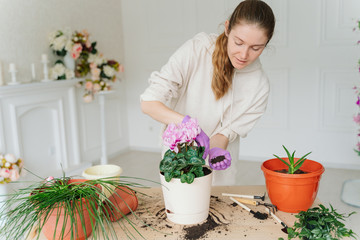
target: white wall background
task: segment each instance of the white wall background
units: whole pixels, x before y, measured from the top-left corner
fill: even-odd
[[[241,140],[239,157],[247,160],[262,161],[282,152],[281,144],[285,144],[291,150],[296,149],[299,154],[313,151],[310,157],[329,166],[360,168],[360,159],[353,151],[356,141],[356,129],[351,117],[355,112],[355,96],[351,88],[359,79],[356,63],[360,55],[360,47],[355,44],[359,36],[352,32],[356,19],[360,18],[360,0],[266,0],[272,7],[277,18],[277,24],[274,38],[267,50],[263,53],[262,62],[270,78],[272,89],[267,113],[247,138]],[[4,78],[8,81],[10,77],[6,71],[9,63],[15,63],[18,70],[18,79],[27,83],[30,78],[30,64],[35,63],[39,80],[41,73],[40,58],[42,53],[52,54],[48,47],[47,36],[49,32],[62,28],[69,27],[73,30],[88,29],[92,39],[98,41],[98,48],[106,57],[115,59],[125,64],[125,77],[118,87],[117,97],[110,98],[110,102],[120,103],[107,109],[108,113],[115,112],[117,117],[108,120],[110,139],[109,144],[113,153],[128,147],[141,150],[160,151],[159,124],[141,113],[139,100],[139,96],[148,85],[147,80],[151,72],[160,68],[180,45],[200,31],[220,33],[223,28],[222,24],[240,0],[109,0],[105,1],[89,0],[64,1],[48,0],[0,0],[0,58],[4,71]],[[78,111],[84,111],[94,118],[79,119],[79,131],[83,158],[96,158],[100,156],[99,146],[98,110],[96,102],[92,105],[80,106]],[[122,132],[117,135],[111,135],[114,130]],[[121,140],[114,139],[121,134]],[[82,124],[89,124],[85,129]]]
[[[247,138],[242,139],[240,145],[240,159],[262,161],[272,157],[272,153],[283,155],[282,143],[290,150],[297,150],[299,155],[312,151],[310,158],[322,162],[324,165],[349,168],[360,168],[360,159],[353,150],[356,143],[356,129],[351,117],[355,112],[355,95],[351,89],[359,79],[357,71],[357,62],[360,55],[360,47],[356,45],[358,36],[352,30],[360,16],[360,0],[296,0],[292,1],[280,0],[266,0],[273,9],[277,19],[275,35],[270,45],[261,58],[265,69],[269,75],[272,89],[267,113]],[[126,75],[128,80],[127,93],[130,140],[130,146],[137,149],[159,151],[159,124],[140,112],[139,96],[148,85],[147,80],[152,71],[159,70],[173,52],[184,42],[200,31],[221,33],[223,29],[222,24],[240,1],[234,0],[186,0],[182,1],[168,0],[137,0],[133,1],[123,1],[122,10],[124,30],[125,59],[128,69]]]
[[[8,70],[9,63],[15,63],[18,71],[17,79],[23,83],[29,83],[31,75],[31,63],[35,63],[36,69],[37,83],[43,78],[41,61],[41,54],[45,53],[49,55],[50,65],[54,62],[55,57],[49,48],[48,34],[56,30],[68,28],[72,31],[81,31],[85,29],[89,31],[91,41],[97,41],[97,49],[108,59],[114,59],[122,63],[124,59],[122,19],[121,12],[121,1],[115,0],[100,1],[96,0],[65,0],[61,1],[55,0],[0,0],[0,60],[3,70],[3,76],[6,82],[10,81]],[[83,92],[78,88],[75,103],[71,101],[71,108],[75,109],[76,116],[71,116],[76,122],[77,129],[65,129],[67,137],[76,136],[67,141],[67,147],[51,134],[42,134],[55,126],[64,125],[69,126],[68,116],[64,116],[65,122],[49,122],[52,118],[46,117],[50,108],[43,107],[37,112],[33,110],[32,114],[33,118],[27,117],[32,121],[23,121],[21,126],[19,135],[24,137],[18,141],[23,141],[23,146],[16,147],[10,140],[16,136],[0,136],[0,152],[12,152],[24,158],[26,166],[38,170],[45,169],[52,170],[59,168],[58,161],[65,161],[64,157],[53,157],[61,155],[56,149],[67,149],[69,156],[73,156],[69,150],[78,148],[81,162],[90,162],[99,161],[101,153],[99,105],[97,99],[92,104],[84,104],[81,99]],[[127,130],[126,99],[126,78],[119,83],[115,84],[116,92],[106,97],[107,146],[108,154],[112,156],[127,149],[129,144]],[[18,86],[8,86],[0,87],[0,111],[0,135],[9,135],[10,130],[1,130],[13,122],[7,110],[9,105],[22,101],[18,97],[10,94],[6,91],[19,92],[16,88],[32,91],[32,84]],[[49,106],[46,96],[51,95],[47,89],[48,85],[44,84],[37,87],[43,86],[43,95],[40,91],[35,94],[37,102],[41,102],[43,106]],[[75,157],[69,157],[69,167],[74,166],[79,159]],[[24,94],[23,101],[30,109],[35,109],[27,99]],[[68,101],[66,97],[60,96],[59,102]],[[60,84],[53,84],[54,88],[60,88]],[[65,111],[69,110],[67,105],[64,105]],[[41,168],[34,167],[41,164]]]

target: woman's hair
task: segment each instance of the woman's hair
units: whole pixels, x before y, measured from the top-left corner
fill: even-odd
[[[275,24],[275,18],[271,8],[264,2],[260,0],[245,0],[238,5],[232,14],[229,20],[228,30],[227,28],[226,30],[228,34],[234,26],[241,23],[254,24],[266,31],[268,39],[267,43],[269,42],[273,35]],[[227,49],[228,38],[224,32],[220,35],[219,35],[216,41],[215,49],[212,56],[212,61],[214,70],[213,71],[212,85],[211,86],[217,100],[224,96],[232,84],[232,76],[235,68],[232,65],[228,56]]]

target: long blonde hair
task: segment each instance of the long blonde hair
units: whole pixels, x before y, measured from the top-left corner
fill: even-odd
[[[236,24],[244,23],[251,24],[255,24],[266,31],[268,38],[268,43],[273,35],[275,24],[275,18],[271,8],[264,2],[260,0],[244,0],[236,7],[229,20],[228,28],[226,30],[228,34]],[[231,86],[232,84],[232,77],[234,70],[228,55],[227,50],[228,38],[224,32],[219,35],[216,41],[215,48],[212,56],[213,72],[212,82],[211,87],[217,101],[224,96]]]

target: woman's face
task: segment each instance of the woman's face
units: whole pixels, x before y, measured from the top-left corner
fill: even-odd
[[[267,44],[268,38],[265,30],[253,24],[237,24],[232,28],[230,32],[227,32],[228,39],[227,52],[230,60],[234,68],[238,69],[242,69],[247,66],[254,62],[261,54]],[[229,22],[227,21],[225,24],[226,29],[228,29]]]

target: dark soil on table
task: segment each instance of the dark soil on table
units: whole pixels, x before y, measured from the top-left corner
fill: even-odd
[[[294,174],[306,174],[309,173],[302,170],[299,169],[295,171]],[[274,170],[275,172],[284,173],[288,174],[288,170],[286,169],[282,169],[280,170]]]
[[[187,240],[195,240],[200,238],[206,234],[207,232],[212,230],[218,226],[220,225],[214,221],[214,219],[210,214],[207,219],[204,223],[189,227],[184,228],[185,234],[184,238]]]

